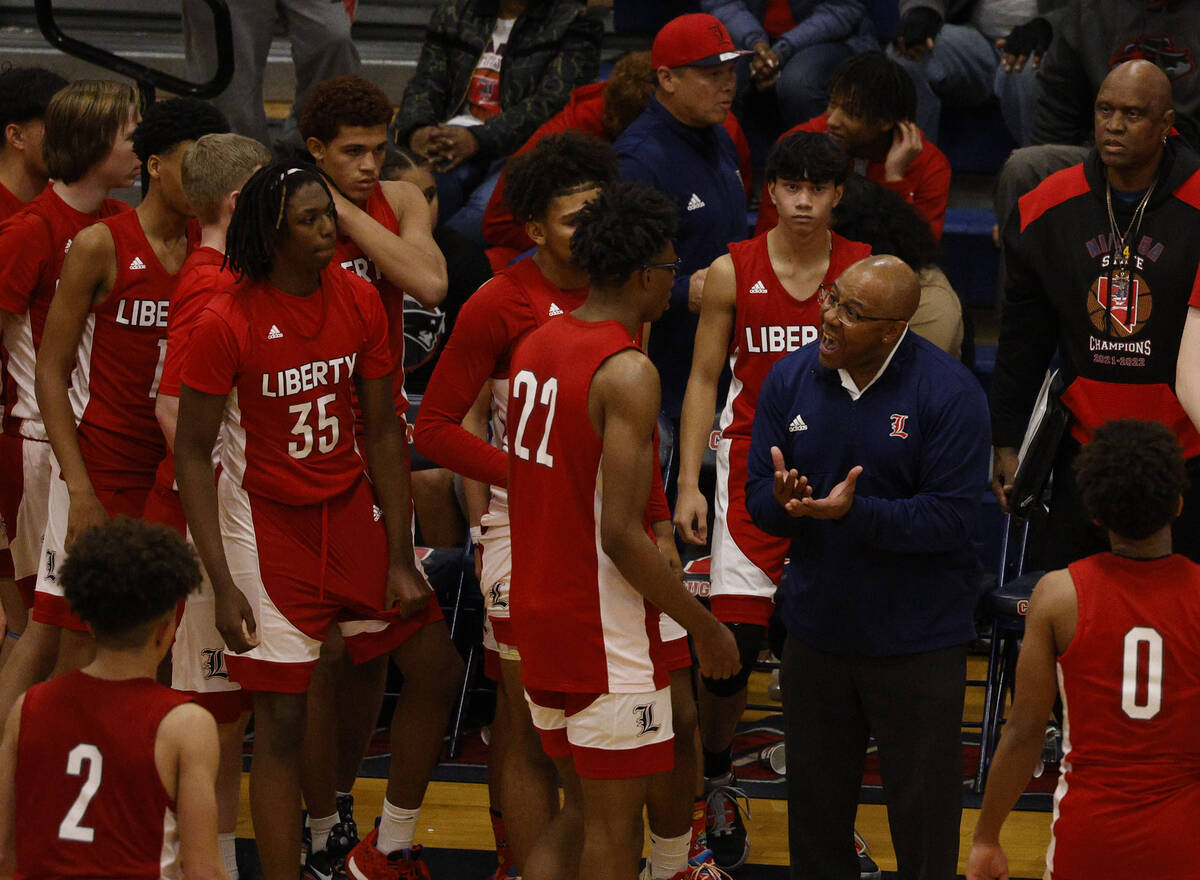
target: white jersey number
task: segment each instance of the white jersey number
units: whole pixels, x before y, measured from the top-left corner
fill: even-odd
[[[149,397],[153,399],[157,397],[157,395],[161,380],[167,351],[168,339],[164,337],[159,339],[157,343],[159,351],[156,367],[149,393]]]
[[[67,770],[69,776],[83,776],[83,765],[86,761],[88,766],[86,778],[78,796],[60,824],[58,834],[60,839],[78,842],[93,843],[95,834],[94,829],[80,824],[92,799],[100,788],[103,762],[101,753],[95,745],[82,743],[73,748],[68,755]]]
[[[314,430],[308,421],[313,409],[313,402],[303,402],[289,407],[289,413],[296,415],[297,420],[290,433],[299,437],[300,441],[291,441],[288,445],[288,454],[295,459],[305,459],[312,453],[314,446]],[[315,443],[318,451],[323,454],[330,452],[336,447],[340,436],[340,429],[337,417],[327,413],[326,409],[328,405],[336,400],[336,394],[328,394],[316,399],[317,419]]]
[[[514,402],[522,399],[523,403],[514,440],[514,454],[523,460],[530,461],[530,452],[523,442],[528,420],[536,402],[548,409],[541,441],[536,452],[535,460],[537,464],[552,468],[554,463],[553,456],[546,451],[555,414],[557,391],[557,379],[553,376],[542,385],[539,397],[537,379],[531,371],[523,370],[517,374],[512,383],[511,398]]]
[[[1129,629],[1124,638],[1122,694],[1122,709],[1131,718],[1137,720],[1150,720],[1160,712],[1162,699],[1163,647],[1163,637],[1153,628],[1140,626]],[[1144,675],[1139,663],[1139,654],[1142,644],[1147,645],[1147,662],[1144,667]],[[1140,702],[1138,698],[1139,684],[1144,683],[1144,700]]]

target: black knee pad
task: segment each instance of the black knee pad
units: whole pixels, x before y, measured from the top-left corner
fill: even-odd
[[[749,677],[761,649],[766,628],[760,625],[745,623],[725,623],[732,632],[738,646],[741,668],[736,675],[725,679],[714,679],[703,677],[704,686],[714,696],[721,698],[732,697],[745,688]]]

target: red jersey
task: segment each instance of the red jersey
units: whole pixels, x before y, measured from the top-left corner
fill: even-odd
[[[264,281],[243,283],[214,295],[194,326],[184,354],[181,381],[194,391],[223,396],[235,392],[226,405],[222,465],[232,479],[249,492],[286,504],[305,505],[327,500],[351,488],[365,470],[354,441],[353,377],[380,378],[391,375],[392,365],[382,304],[373,286],[331,263],[322,273],[319,288],[306,298],[290,295]]]
[[[729,363],[732,375],[726,402],[719,421],[722,436],[750,440],[758,394],[772,366],[785,355],[816,339],[820,322],[820,309],[815,291],[806,300],[798,300],[786,290],[776,274],[768,253],[767,232],[749,240],[729,244],[735,274],[736,296],[734,330],[729,347]],[[832,232],[829,264],[822,283],[832,283],[848,266],[870,255],[870,245],[850,241]]]
[[[932,142],[923,138],[922,151],[913,161],[901,181],[887,181],[885,165],[882,160],[855,159],[855,171],[867,179],[891,190],[905,199],[928,224],[935,240],[941,240],[951,180],[951,168],[948,159]],[[759,234],[773,228],[778,222],[777,210],[771,201],[764,181],[755,233]],[[828,116],[824,113],[785,132],[780,139],[799,131],[824,132],[828,131]]]
[[[34,391],[34,372],[37,353],[49,308],[66,254],[79,231],[101,219],[132,210],[125,203],[106,199],[97,213],[81,213],[66,203],[50,185],[21,211],[0,224],[0,309],[12,313],[5,322],[3,343],[9,358],[7,364],[11,393],[6,406],[6,431],[33,439],[46,440]]]
[[[407,411],[409,403],[404,390],[404,307],[405,293],[385,278],[382,272],[349,236],[340,236],[336,244],[334,260],[344,269],[371,283],[377,289],[386,316],[388,339],[393,361],[393,393],[398,417]],[[363,208],[368,215],[394,234],[399,234],[399,224],[394,210],[387,198],[381,185],[377,183]],[[362,418],[355,400],[357,427],[361,434]]]
[[[600,516],[604,486],[602,442],[588,416],[588,396],[594,372],[611,356],[637,346],[626,328],[618,322],[583,322],[568,314],[532,332],[523,342],[512,359],[511,403],[521,415],[508,421],[510,515],[512,522],[511,620],[522,657],[522,680],[528,689],[586,693],[640,693],[665,687],[665,671],[652,660],[658,633],[658,613],[621,575],[600,547]]]
[[[1194,734],[1200,724],[1200,567],[1179,555],[1153,560],[1136,560],[1104,552],[1069,565],[1078,601],[1078,621],[1072,642],[1057,661],[1064,715],[1064,751],[1047,862],[1053,878],[1200,876],[1200,841],[1193,832],[1194,817],[1200,812],[1200,744]]]
[[[0,183],[0,221],[4,220],[23,209],[27,204],[16,196],[4,185]]]
[[[65,878],[160,878],[180,875],[175,801],[167,795],[155,762],[155,744],[160,723],[173,708],[189,701],[189,697],[146,678],[112,681],[74,671],[32,687],[25,695],[18,736],[15,809],[16,878],[23,880],[61,880]]]
[[[135,211],[102,220],[113,237],[117,272],[111,293],[91,310],[92,324],[82,335],[71,391],[72,402],[79,417],[78,443],[92,481],[119,487],[152,485],[154,472],[165,454],[165,441],[155,415],[155,403],[166,351],[168,314],[179,276],[165,271],[146,236]]]

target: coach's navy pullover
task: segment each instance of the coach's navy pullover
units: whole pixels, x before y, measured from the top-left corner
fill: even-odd
[[[688,310],[688,293],[691,274],[706,267],[728,250],[728,243],[748,237],[745,192],[739,175],[737,152],[727,131],[719,124],[696,129],[679,121],[653,97],[647,108],[614,142],[623,179],[647,183],[671,197],[678,209],[679,227],[674,246],[683,267],[672,288],[670,308],[652,327],[648,353],[660,372],[662,383],[662,409],[668,416],[678,419],[690,369],[698,315]]]
[[[746,505],[755,523],[769,534],[791,538],[790,559],[776,600],[789,635],[820,650],[886,656],[934,650],[968,642],[974,636],[973,611],[979,592],[978,565],[972,536],[988,476],[991,451],[987,402],[978,382],[961,364],[912,332],[905,333],[885,371],[854,401],[837,372],[820,365],[815,341],[782,359],[772,369],[759,395],[749,456]],[[823,498],[857,465],[863,466],[850,512],[838,521],[790,517],[773,497],[772,446],[779,446],[789,467],[808,477],[816,498]]]

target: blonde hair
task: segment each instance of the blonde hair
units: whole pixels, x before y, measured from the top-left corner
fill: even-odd
[[[201,223],[211,223],[218,219],[221,202],[232,192],[240,190],[256,168],[271,163],[272,155],[265,146],[253,138],[230,133],[203,135],[190,147],[182,162],[181,176],[184,193]]]
[[[44,118],[45,131],[43,150],[50,177],[68,184],[78,181],[109,155],[123,126],[136,119],[141,107],[137,92],[132,85],[110,80],[77,80],[57,92],[48,104]]]

